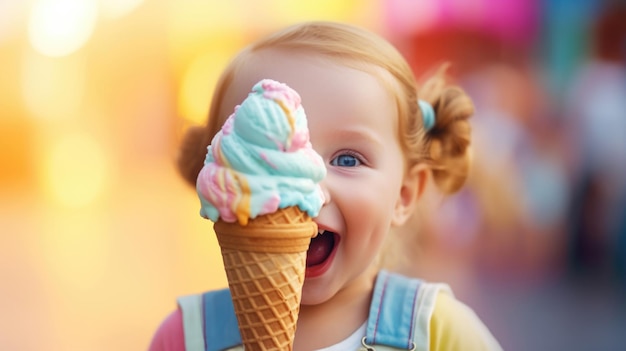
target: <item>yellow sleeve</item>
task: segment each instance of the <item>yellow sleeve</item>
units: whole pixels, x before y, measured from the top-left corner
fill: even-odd
[[[484,324],[473,311],[468,306],[457,300],[451,294],[442,291],[438,293],[432,317],[430,321],[430,351],[451,351],[455,350],[490,351],[502,350],[502,348]]]

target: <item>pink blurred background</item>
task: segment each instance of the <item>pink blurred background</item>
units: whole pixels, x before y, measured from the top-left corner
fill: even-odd
[[[408,248],[415,258],[405,271],[433,280],[449,281],[458,296],[475,308],[507,350],[622,349],[626,340],[621,334],[626,324],[626,220],[626,47],[624,10],[612,7],[613,1],[379,0],[257,1],[59,0],[0,1],[0,350],[145,350],[158,324],[175,306],[175,297],[227,285],[211,224],[200,218],[196,192],[182,182],[175,169],[176,148],[186,127],[205,121],[213,85],[228,59],[246,43],[281,26],[305,20],[337,20],[364,26],[390,39],[407,57],[418,77],[442,61],[451,61],[453,74],[477,103],[474,121],[475,166],[467,187],[460,193],[430,205],[414,228],[421,234]]]

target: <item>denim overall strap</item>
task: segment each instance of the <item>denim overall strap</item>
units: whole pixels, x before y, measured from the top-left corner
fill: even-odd
[[[231,295],[228,289],[213,291],[203,294],[204,316],[204,327],[207,343],[206,351],[219,351],[229,349],[243,343],[240,334]]]
[[[367,324],[365,343],[369,345],[383,345],[403,350],[414,350],[416,346],[414,342],[414,323],[416,319],[416,303],[421,284],[420,279],[413,279],[381,270],[377,276]]]

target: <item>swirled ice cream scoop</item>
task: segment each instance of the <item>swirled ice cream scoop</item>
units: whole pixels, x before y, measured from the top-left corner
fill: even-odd
[[[278,208],[297,206],[312,217],[317,216],[324,201],[323,195],[318,184],[325,177],[326,169],[322,159],[312,148],[309,138],[306,115],[301,103],[300,96],[286,85],[269,79],[265,79],[256,84],[249,95],[228,119],[209,145],[204,166],[198,177],[196,187],[201,203],[201,216],[215,221],[219,218],[227,222],[238,222],[242,225],[246,225],[249,219],[262,215],[275,212]]]

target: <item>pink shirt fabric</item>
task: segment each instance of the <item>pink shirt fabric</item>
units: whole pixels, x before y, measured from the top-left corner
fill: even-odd
[[[177,309],[168,316],[161,324],[155,334],[150,344],[149,351],[185,351],[185,347],[183,323],[182,313],[180,309]]]

